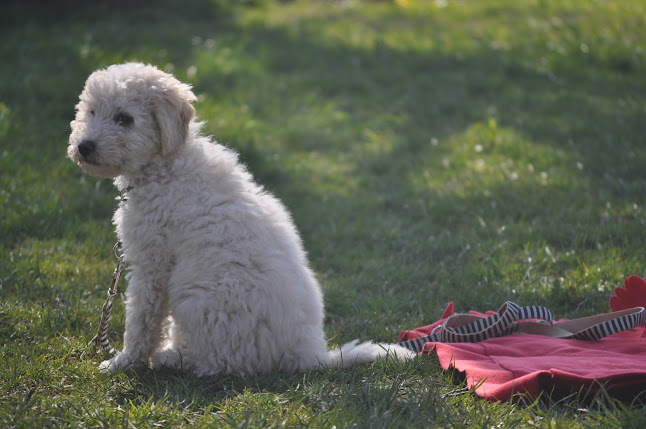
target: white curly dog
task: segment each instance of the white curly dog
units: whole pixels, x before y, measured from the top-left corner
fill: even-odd
[[[87,173],[112,178],[120,192],[127,192],[127,200],[121,202],[113,218],[129,267],[123,351],[100,366],[111,371],[142,368],[151,362],[155,368],[167,366],[191,371],[199,375],[230,374],[244,376],[277,370],[290,372],[367,363],[387,354],[401,360],[414,356],[412,352],[397,345],[351,342],[338,349],[328,351],[323,329],[323,303],[321,290],[311,270],[298,233],[288,212],[281,202],[257,184],[234,152],[200,134],[201,123],[195,122],[192,102],[196,100],[190,86],[150,65],[127,63],[96,71],[89,76],[76,108],[67,155]]]

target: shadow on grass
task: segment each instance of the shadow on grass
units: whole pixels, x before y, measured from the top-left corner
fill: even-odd
[[[405,363],[383,361],[349,370],[339,370],[335,369],[293,374],[275,372],[251,378],[224,376],[201,378],[175,370],[146,371],[137,375],[130,375],[126,381],[121,375],[109,376],[124,381],[128,389],[120,389],[114,401],[125,408],[151,402],[169,404],[198,414],[213,413],[223,420],[231,418],[239,419],[249,413],[262,419],[267,410],[259,406],[266,402],[275,402],[278,408],[283,404],[293,404],[315,414],[327,412],[343,404],[361,414],[374,412],[376,407],[382,407],[391,412],[420,413],[419,407],[426,405],[424,413],[446,412],[438,402],[442,392],[435,376],[440,369],[436,361],[429,359],[421,359]],[[411,381],[421,377],[427,387],[422,394],[413,391]]]

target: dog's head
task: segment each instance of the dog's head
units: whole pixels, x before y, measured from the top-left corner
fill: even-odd
[[[126,63],[93,72],[87,80],[79,102],[76,106],[76,117],[71,123],[72,131],[69,140],[68,157],[88,173],[106,177],[114,177],[124,174],[134,175],[145,166],[153,162],[161,162],[171,158],[180,151],[188,136],[190,123],[196,113],[190,102],[197,100],[190,86],[180,82],[172,76],[152,66],[135,63]]]

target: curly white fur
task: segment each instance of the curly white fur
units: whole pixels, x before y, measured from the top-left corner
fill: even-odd
[[[373,361],[387,354],[403,360],[414,354],[396,345],[351,342],[339,349],[328,351],[323,330],[323,304],[321,290],[311,270],[299,236],[289,214],[280,201],[257,185],[234,152],[201,135],[191,102],[196,99],[189,86],[152,66],[134,63],[109,66],[91,74],[80,97],[69,141],[68,156],[88,173],[113,178],[118,189],[127,191],[127,200],[122,202],[112,218],[131,270],[126,295],[126,328],[123,352],[101,365],[113,371],[147,365],[180,367],[200,375],[225,374],[247,375],[263,373],[276,369],[292,372],[329,367],[344,367]]]

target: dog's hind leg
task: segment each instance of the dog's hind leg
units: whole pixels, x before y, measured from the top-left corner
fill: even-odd
[[[151,358],[153,365],[155,369],[169,368],[174,369],[187,369],[185,366],[190,358],[187,348],[188,348],[187,344],[182,340],[182,336],[178,326],[171,317],[168,328],[167,337],[164,345]]]
[[[188,364],[188,357],[187,353],[183,353],[182,349],[176,349],[170,348],[157,352],[152,358],[154,369],[161,369],[165,367],[167,368],[185,370],[184,365]],[[187,362],[182,361],[184,357],[187,361]]]

